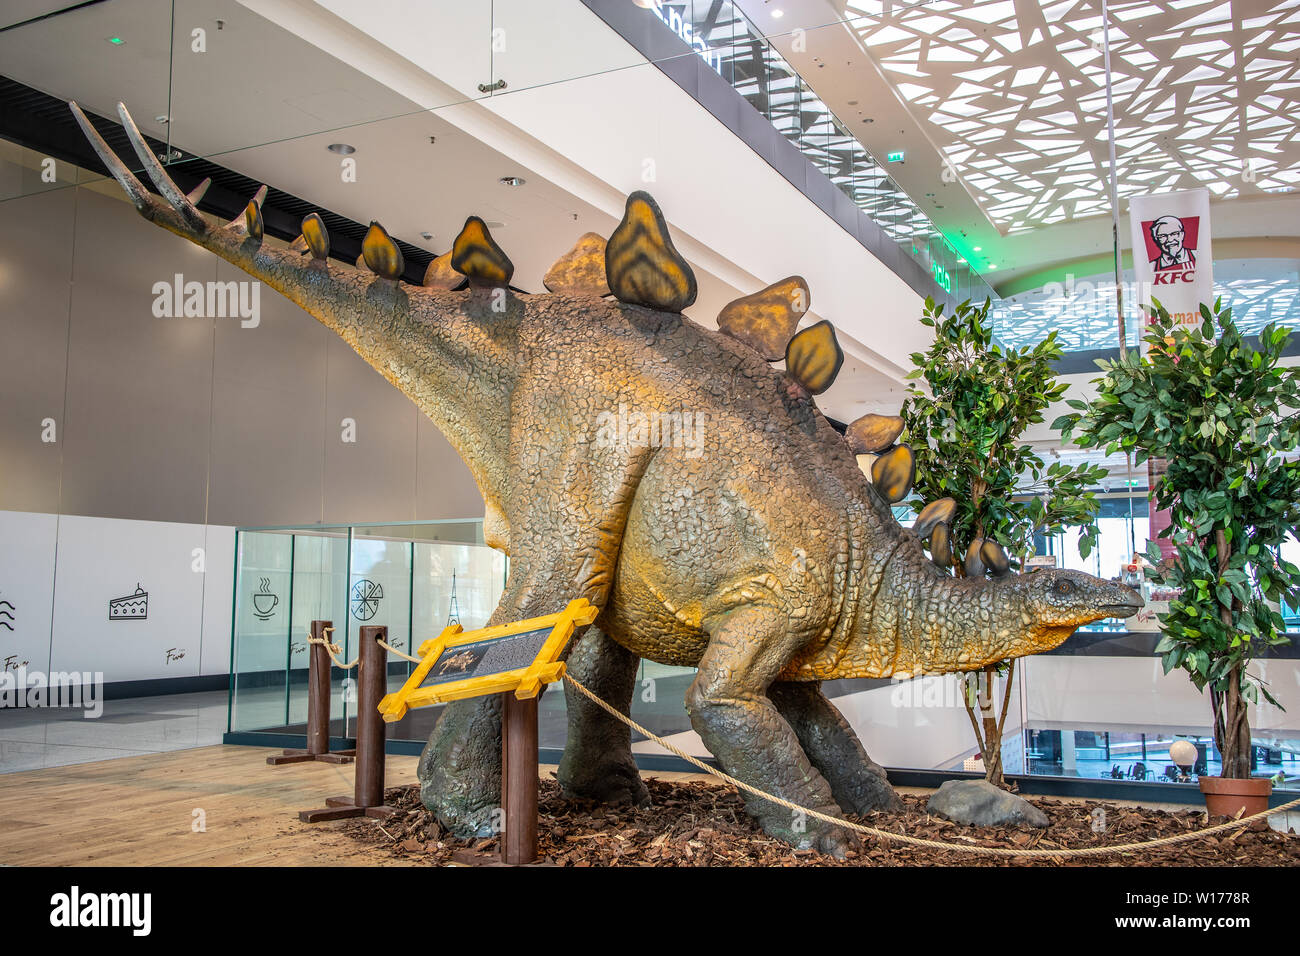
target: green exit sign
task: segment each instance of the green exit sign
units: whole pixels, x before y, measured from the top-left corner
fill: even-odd
[[[904,162],[905,154],[903,150],[899,150],[897,151],[892,151],[887,154],[887,161],[891,163],[899,163]]]

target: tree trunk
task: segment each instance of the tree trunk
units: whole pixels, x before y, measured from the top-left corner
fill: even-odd
[[[1241,670],[1239,665],[1232,669],[1228,677],[1229,684],[1222,698],[1222,720],[1223,726],[1222,739],[1216,742],[1220,750],[1222,761],[1221,777],[1233,779],[1248,779],[1251,775],[1251,735],[1248,720],[1248,704],[1241,694]]]
[[[1214,709],[1216,745],[1220,752],[1222,763],[1221,777],[1231,779],[1248,779],[1251,774],[1251,735],[1248,720],[1248,705],[1241,695],[1242,665],[1238,664],[1232,668],[1227,676],[1227,687],[1222,695],[1212,693],[1211,698]],[[1227,569],[1230,555],[1225,532],[1219,528],[1214,535],[1220,576]],[[1233,625],[1233,609],[1220,604],[1220,619],[1230,631]]]
[[[1011,661],[1003,694],[1000,713],[995,713],[993,705],[993,692],[996,676],[996,666],[990,666],[983,671],[983,689],[980,689],[979,676],[976,676],[976,699],[980,714],[978,721],[966,694],[963,699],[980,754],[985,764],[985,779],[999,788],[1006,789],[1002,752],[1002,736],[1009,707],[1015,662]]]

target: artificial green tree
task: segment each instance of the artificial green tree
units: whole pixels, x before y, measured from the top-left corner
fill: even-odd
[[[1199,691],[1209,688],[1215,741],[1221,756],[1223,778],[1249,778],[1252,752],[1247,706],[1262,696],[1279,706],[1262,681],[1248,672],[1249,663],[1269,647],[1287,643],[1278,601],[1295,605],[1300,582],[1300,568],[1281,558],[1279,548],[1300,521],[1300,462],[1292,457],[1300,440],[1300,369],[1279,365],[1290,333],[1271,324],[1263,329],[1256,344],[1246,340],[1219,301],[1212,310],[1202,304],[1200,325],[1180,326],[1157,303],[1145,334],[1147,355],[1122,354],[1117,360],[1099,363],[1104,373],[1092,403],[1069,402],[1078,411],[1055,422],[1081,446],[1134,452],[1139,463],[1149,458],[1166,458],[1166,471],[1154,488],[1156,507],[1170,510],[1171,524],[1162,534],[1177,548],[1174,560],[1162,563],[1158,542],[1148,542],[1149,578],[1158,585],[1180,591],[1167,614],[1159,615],[1163,635],[1158,647],[1165,673],[1184,668]]]
[[[1030,426],[1043,422],[1046,409],[1063,396],[1067,385],[1057,381],[1051,363],[1063,354],[1054,332],[1033,347],[1006,350],[993,341],[988,301],[977,307],[963,301],[950,316],[927,298],[921,323],[935,329],[935,341],[926,353],[913,353],[911,379],[924,379],[925,389],[912,385],[901,413],[917,461],[914,487],[920,502],[952,498],[956,504],[949,546],[951,571],[960,576],[996,572],[1000,545],[1022,569],[1037,536],[1056,534],[1071,526],[1081,528],[1080,553],[1086,557],[1096,542],[1098,501],[1092,491],[1108,473],[1102,467],[1086,463],[1070,466],[1056,460],[1048,464],[1021,438]],[[1004,786],[1001,744],[1014,674],[1013,659],[967,675],[964,700],[989,781]],[[992,702],[997,675],[1006,674],[1000,710],[995,714]],[[993,543],[993,562],[986,544]]]

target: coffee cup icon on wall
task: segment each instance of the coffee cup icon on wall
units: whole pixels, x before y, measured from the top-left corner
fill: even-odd
[[[273,616],[278,603],[278,596],[270,592],[270,583],[269,578],[262,577],[259,582],[259,590],[252,595],[253,609],[254,616],[263,621],[269,620]]]

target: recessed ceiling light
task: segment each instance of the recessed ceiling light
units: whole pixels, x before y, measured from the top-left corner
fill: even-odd
[[[342,155],[349,155],[356,152],[355,147],[349,144],[343,143],[335,143],[328,145],[327,149],[332,152]]]
[[[490,229],[498,229],[503,228],[507,225],[503,222],[497,221],[488,221],[484,224]]]
[[[772,10],[771,16],[775,19],[779,19],[783,17],[783,11],[779,9]]]
[[[992,263],[989,263],[986,267],[990,270],[995,270],[998,268],[996,264]]]
[[[516,176],[506,176],[500,178],[499,182],[504,185],[514,187],[523,185],[526,181],[524,178]]]
[[[982,247],[980,246],[974,246],[972,251],[978,252],[982,251]]]

